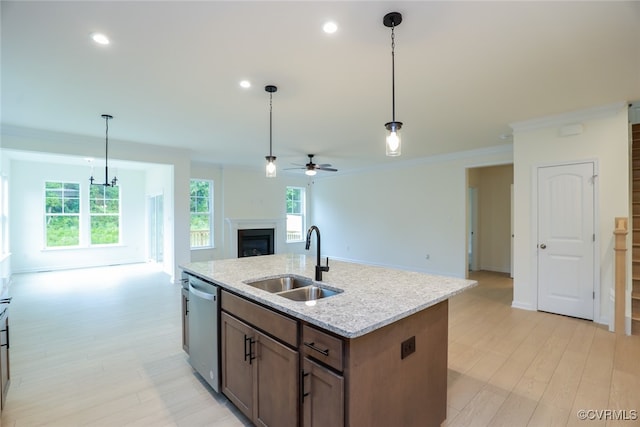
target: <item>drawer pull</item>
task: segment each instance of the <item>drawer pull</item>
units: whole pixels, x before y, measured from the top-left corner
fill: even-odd
[[[304,403],[305,396],[306,397],[310,394],[309,392],[305,392],[305,388],[304,383],[305,385],[304,379],[311,373],[305,373],[304,370],[302,370],[300,378],[301,399],[302,403]]]
[[[311,342],[311,343],[304,342],[303,344],[308,347],[324,355],[324,356],[328,356],[329,354],[329,349],[326,349],[324,350],[320,348],[315,346],[315,342]]]
[[[248,337],[246,334],[244,337],[244,361],[248,361],[251,366],[253,360],[256,358],[254,354],[253,346],[255,343],[255,339],[252,337]]]

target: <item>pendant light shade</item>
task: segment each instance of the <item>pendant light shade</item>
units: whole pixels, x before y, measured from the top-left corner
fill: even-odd
[[[95,179],[92,174],[89,180],[91,185],[101,185],[107,187],[111,186],[112,187],[116,187],[118,180],[115,176],[110,180],[108,174],[108,121],[114,117],[108,114],[104,114],[100,116],[105,119],[105,124],[106,128],[105,135],[105,178],[104,183],[98,184],[100,183],[95,183]]]
[[[264,157],[267,161],[266,168],[266,177],[271,178],[276,177],[276,167],[275,163],[276,157],[272,153],[272,97],[273,93],[277,91],[277,87],[273,85],[267,85],[264,90],[269,93],[269,155]]]
[[[402,15],[397,12],[392,12],[385,15],[383,19],[383,24],[387,27],[391,28],[391,45],[392,49],[391,53],[392,57],[392,121],[385,124],[388,134],[386,138],[386,156],[399,156],[401,153],[401,137],[400,133],[403,123],[395,120],[395,31],[395,27],[399,25],[402,21]]]

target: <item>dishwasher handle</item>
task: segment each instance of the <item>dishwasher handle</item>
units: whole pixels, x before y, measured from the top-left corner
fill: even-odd
[[[193,285],[190,281],[189,284],[189,292],[193,294],[195,296],[204,299],[212,301],[216,301],[216,295],[211,293],[205,292],[193,286]]]

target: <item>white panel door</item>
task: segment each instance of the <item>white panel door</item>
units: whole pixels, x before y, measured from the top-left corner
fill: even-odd
[[[593,320],[594,315],[594,186],[594,163],[580,163],[566,165],[538,168],[538,310]]]

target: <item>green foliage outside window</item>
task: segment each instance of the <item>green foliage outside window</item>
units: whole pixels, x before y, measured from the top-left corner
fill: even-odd
[[[53,247],[75,246],[79,245],[80,194],[80,187],[78,183],[53,182],[45,182],[45,219],[46,247]]]
[[[89,193],[90,226],[91,232],[91,244],[118,244],[120,234],[119,230],[120,202],[119,187],[112,187],[100,185],[91,185]]]
[[[290,214],[302,214],[303,208],[303,197],[302,193],[303,189],[294,187],[287,187],[286,193],[287,213]]]
[[[300,187],[287,187],[286,194],[287,230],[287,242],[293,242],[302,240],[305,223],[305,189]]]
[[[213,182],[205,180],[190,180],[190,219],[191,247],[204,247],[211,246],[212,242],[211,222],[212,220],[212,199]]]

